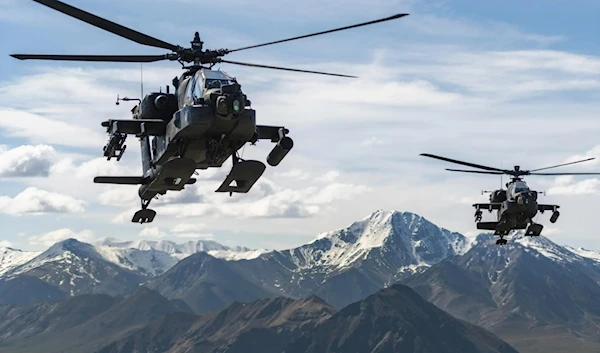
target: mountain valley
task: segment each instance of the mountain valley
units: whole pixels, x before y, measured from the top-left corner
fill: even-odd
[[[270,250],[227,247],[212,241],[201,241],[179,244],[167,241],[120,241],[110,238],[90,245],[71,239],[59,242],[43,252],[33,253],[7,248],[0,252],[0,303],[5,311],[67,302],[86,295],[107,296],[117,301],[134,296],[143,288],[172,303],[185,303],[185,310],[165,312],[163,316],[136,323],[131,336],[110,336],[114,344],[104,347],[104,352],[124,352],[131,346],[146,348],[143,337],[164,331],[166,342],[181,347],[217,347],[221,339],[245,341],[249,336],[218,335],[201,344],[194,341],[192,330],[199,320],[244,303],[315,300],[322,303],[331,317],[357,337],[363,334],[364,328],[354,332],[353,315],[341,319],[341,313],[361,311],[354,304],[379,307],[366,299],[379,301],[390,289],[397,296],[409,295],[399,283],[410,287],[421,297],[458,319],[476,326],[461,326],[466,342],[476,337],[487,339],[495,334],[521,352],[535,352],[541,349],[551,352],[577,347],[577,352],[596,352],[600,346],[600,308],[596,299],[600,294],[600,253],[559,245],[544,236],[534,238],[515,236],[504,246],[497,246],[491,236],[483,234],[473,240],[441,228],[413,213],[379,210],[346,228],[321,234],[307,244],[288,250]],[[317,349],[337,353],[335,346],[317,346],[313,337],[341,337],[323,323],[311,320],[303,334],[291,338],[281,330],[281,347],[286,346],[291,351]],[[410,332],[412,338],[434,329],[422,326],[399,326],[395,338],[383,338],[375,331],[371,337],[383,347],[400,345],[397,340]],[[268,337],[273,333],[261,326],[249,331]],[[426,352],[437,348],[416,341],[412,343]],[[496,341],[492,349],[512,351]],[[404,316],[389,309],[391,317],[398,321]],[[368,321],[373,309],[358,316]],[[427,311],[429,315],[441,321],[443,315]],[[182,325],[171,325],[180,319]],[[24,342],[33,338],[21,337]]]

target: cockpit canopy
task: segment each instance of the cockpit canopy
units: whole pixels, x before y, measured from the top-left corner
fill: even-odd
[[[203,69],[197,71],[185,84],[184,88],[185,90],[185,98],[181,105],[186,104],[196,104],[197,100],[203,97],[206,91],[212,89],[218,89],[225,85],[229,85],[235,83],[235,79],[222,71]]]
[[[200,73],[203,83],[203,87],[206,89],[219,88],[224,85],[228,85],[234,83],[232,78],[225,73],[221,71],[206,70],[202,70]]]
[[[517,181],[509,185],[508,191],[508,195],[510,199],[514,199],[516,195],[522,192],[526,192],[530,190],[527,184],[523,181]]]

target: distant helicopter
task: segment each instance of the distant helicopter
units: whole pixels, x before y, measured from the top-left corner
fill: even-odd
[[[584,162],[596,159],[592,158],[533,170],[521,170],[519,166],[515,166],[513,170],[500,169],[456,160],[429,154],[420,154],[423,156],[480,169],[484,171],[472,170],[445,169],[449,171],[483,174],[501,175],[506,174],[512,176],[511,181],[506,184],[507,189],[501,189],[490,192],[490,203],[477,203],[472,205],[476,208],[475,217],[477,223],[477,229],[486,230],[492,230],[500,237],[495,244],[503,245],[508,242],[504,238],[510,231],[526,229],[525,236],[539,236],[543,230],[543,225],[532,222],[538,212],[553,211],[550,222],[555,223],[559,216],[558,205],[546,205],[537,203],[538,192],[530,189],[528,185],[522,180],[522,176],[531,175],[558,176],[563,175],[600,175],[600,173],[536,173],[540,171]],[[497,209],[497,221],[489,222],[482,222],[482,209],[487,209],[490,213]]]
[[[110,137],[104,149],[104,156],[109,160],[113,158],[120,160],[126,148],[125,143],[127,135],[133,134],[140,139],[143,170],[143,176],[104,176],[95,178],[94,183],[141,185],[138,192],[142,209],[136,212],[131,221],[137,223],[150,223],[156,217],[156,211],[147,208],[152,199],[169,191],[179,191],[197,180],[191,177],[197,169],[218,168],[231,156],[233,165],[228,177],[215,192],[247,193],[267,168],[261,161],[240,159],[238,152],[246,143],[254,144],[260,139],[267,139],[276,144],[266,160],[272,166],[277,166],[293,147],[293,140],[287,136],[289,130],[282,126],[256,125],[255,110],[250,108],[251,103],[236,79],[221,71],[211,69],[215,64],[225,63],[271,69],[355,78],[354,76],[254,64],[224,60],[219,57],[234,52],[338,31],[401,18],[409,14],[400,14],[364,23],[262,44],[235,49],[205,50],[197,31],[189,49],[174,45],[141,33],[56,0],[32,0],[72,17],[117,35],[141,44],[170,50],[172,53],[160,55],[43,55],[13,54],[12,57],[22,60],[32,59],[104,62],[154,62],[162,60],[179,61],[185,71],[180,77],[173,78],[174,94],[170,93],[168,84],[165,92],[151,92],[141,99],[117,98],[117,102],[136,100],[140,103],[132,109],[133,120],[109,120],[102,123]],[[192,63],[189,67],[183,63]]]

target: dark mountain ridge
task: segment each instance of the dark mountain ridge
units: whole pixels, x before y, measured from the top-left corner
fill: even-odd
[[[544,237],[534,238],[517,238],[505,246],[498,247],[491,243],[489,235],[481,235],[464,256],[448,258],[433,266],[429,270],[410,279],[406,283],[426,299],[456,317],[486,328],[511,342],[519,342],[529,334],[545,336],[547,331],[559,333],[562,341],[580,342],[584,339],[600,343],[600,332],[597,328],[600,323],[600,266],[594,260],[579,256]]]

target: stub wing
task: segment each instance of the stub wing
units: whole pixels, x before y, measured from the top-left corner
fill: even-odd
[[[127,134],[138,134],[145,133],[151,136],[165,135],[167,123],[159,119],[129,119],[125,120],[117,119],[110,119],[102,123],[102,126],[106,127],[110,134],[120,133]]]
[[[561,207],[557,205],[550,205],[538,204],[538,210],[543,212],[544,211],[556,211],[556,210]]]
[[[500,209],[502,204],[500,203],[477,203],[472,205],[474,207],[479,210],[479,209],[484,210],[490,210],[490,211],[494,210],[498,210]]]
[[[257,139],[268,139],[275,143],[281,139],[280,131],[287,135],[289,131],[282,126],[273,126],[261,125],[257,125]]]

